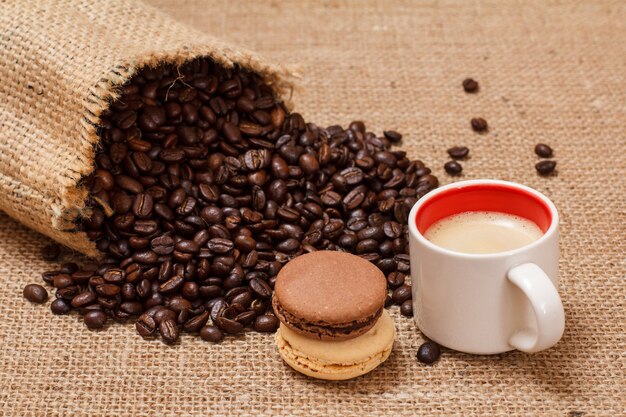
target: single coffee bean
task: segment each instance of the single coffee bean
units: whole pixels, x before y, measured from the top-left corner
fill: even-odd
[[[471,121],[471,126],[474,131],[479,132],[484,132],[488,130],[488,126],[487,121],[483,118],[472,118]]]
[[[549,175],[550,174],[555,170],[556,166],[556,161],[550,160],[539,161],[535,166],[536,170],[540,175],[545,176]]]
[[[62,315],[66,314],[70,312],[71,308],[70,304],[65,300],[61,298],[57,298],[52,302],[50,307],[53,314],[58,315]]]
[[[178,326],[174,320],[170,319],[166,319],[159,324],[159,331],[163,340],[167,344],[171,344],[175,343],[178,339],[180,334]]]
[[[545,144],[540,143],[535,146],[534,150],[537,155],[544,158],[549,158],[553,156],[553,151],[551,147]]]
[[[474,93],[478,91],[479,87],[479,83],[471,78],[467,78],[462,83],[464,91],[468,93]]]
[[[219,328],[227,333],[231,334],[235,334],[240,332],[243,330],[244,326],[240,323],[232,319],[229,319],[225,317],[218,317],[214,322]]]
[[[406,284],[404,284],[392,291],[392,299],[395,304],[400,305],[407,300],[411,299],[412,295],[410,286]]]
[[[421,362],[427,364],[431,364],[435,362],[439,359],[440,355],[440,349],[439,345],[431,341],[429,341],[422,344],[419,348],[417,354],[417,359]]]
[[[198,332],[209,321],[210,315],[208,311],[204,311],[204,312],[190,319],[184,323],[183,328],[187,332]]]
[[[41,251],[42,258],[47,261],[52,261],[56,260],[59,256],[61,251],[59,245],[55,243],[51,243],[44,246]]]
[[[200,337],[204,340],[214,343],[218,343],[224,339],[224,333],[216,326],[211,325],[207,325],[202,328],[199,333]]]
[[[90,329],[94,330],[103,328],[107,320],[107,315],[102,311],[98,310],[94,310],[88,312],[84,315],[83,320],[86,326]]]
[[[97,298],[96,294],[90,291],[86,290],[81,292],[72,298],[71,302],[71,306],[75,308],[84,307],[95,302]]]
[[[447,149],[447,152],[451,158],[456,159],[462,159],[466,157],[469,153],[469,148],[468,148],[464,146],[456,146],[451,148]]]
[[[40,285],[36,284],[29,284],[24,287],[23,291],[23,295],[28,301],[39,304],[44,303],[48,298],[48,293],[45,288]]]
[[[172,310],[168,308],[163,307],[154,313],[154,318],[157,324],[159,324],[164,321],[167,320],[175,320],[177,316],[177,314]]]
[[[402,139],[402,135],[399,133],[395,131],[389,130],[383,132],[384,136],[392,143],[399,143]]]
[[[392,272],[387,275],[387,281],[389,288],[394,289],[394,290],[398,288],[404,284],[405,282],[405,276],[403,273],[397,272]]]
[[[411,299],[405,301],[401,304],[400,309],[401,314],[407,317],[412,317],[413,315],[413,303]]]
[[[138,318],[135,324],[136,330],[142,337],[149,337],[155,334],[157,326],[156,320],[148,314],[144,313]]]
[[[447,173],[451,175],[456,175],[460,174],[462,170],[462,165],[455,161],[449,161],[444,164],[444,168]]]
[[[279,323],[278,319],[274,315],[268,314],[264,314],[257,317],[254,322],[254,330],[261,332],[274,332],[278,329]]]
[[[261,298],[270,298],[272,294],[272,290],[270,286],[264,281],[255,277],[254,279],[250,280],[249,285],[254,294]]]

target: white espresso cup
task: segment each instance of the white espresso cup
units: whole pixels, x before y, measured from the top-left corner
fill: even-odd
[[[546,196],[528,187],[510,182],[495,180],[472,180],[458,182],[436,189],[420,199],[411,210],[408,221],[410,237],[410,254],[414,315],[418,327],[428,338],[448,348],[474,354],[495,354],[515,349],[526,352],[537,352],[548,348],[559,342],[564,330],[564,311],[558,292],[558,214],[555,206]],[[478,211],[498,212],[517,216],[533,221],[543,233],[540,238],[525,246],[510,251],[482,254],[461,253],[437,246],[424,237],[426,230],[437,221],[456,214]]]

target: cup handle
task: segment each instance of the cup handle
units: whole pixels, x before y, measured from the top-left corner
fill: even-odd
[[[520,330],[513,334],[509,340],[509,344],[514,348],[523,352],[532,353],[546,349],[556,344],[560,339],[564,331],[564,311],[562,303],[556,288],[545,272],[537,265],[533,263],[526,263],[508,270],[508,280],[521,289],[530,302],[535,314],[537,325],[537,331],[525,330]]]

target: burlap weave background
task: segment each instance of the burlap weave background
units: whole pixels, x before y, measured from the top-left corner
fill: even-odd
[[[566,331],[561,343],[546,352],[530,355],[517,352],[493,356],[473,356],[447,351],[432,368],[415,362],[415,352],[422,340],[411,321],[394,314],[399,335],[390,361],[364,378],[342,383],[317,382],[300,376],[282,364],[268,336],[249,334],[214,346],[189,336],[173,347],[141,340],[130,326],[114,325],[102,332],[88,332],[78,317],[54,317],[46,307],[32,305],[21,298],[21,288],[50,266],[39,259],[38,251],[48,240],[0,213],[0,416],[132,415],[137,416],[230,415],[411,416],[419,414],[609,416],[626,415],[626,308],[626,261],[626,7],[623,2],[509,2],[505,3],[376,1],[369,2],[189,1],[158,0],[152,5],[200,30],[260,52],[272,62],[302,64],[305,75],[293,102],[306,118],[322,124],[347,122],[362,117],[372,129],[395,128],[405,134],[404,149],[428,163],[444,183],[452,180],[442,172],[446,147],[460,143],[471,147],[471,158],[464,163],[463,179],[489,177],[520,181],[545,193],[554,200],[562,216],[560,291],[566,311]],[[533,147],[540,140],[554,146],[559,175],[544,179],[535,175]],[[492,127],[488,135],[473,134],[469,128],[470,117],[484,116]],[[473,76],[482,84],[479,95],[467,95],[459,88],[462,78]]]

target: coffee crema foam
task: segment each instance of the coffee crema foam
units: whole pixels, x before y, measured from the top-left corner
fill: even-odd
[[[424,237],[436,245],[457,252],[473,254],[483,254],[503,252],[523,247],[539,239],[544,234],[541,230],[533,221],[517,216],[498,212],[479,211],[475,212],[465,212],[450,216],[436,222],[425,232]]]

